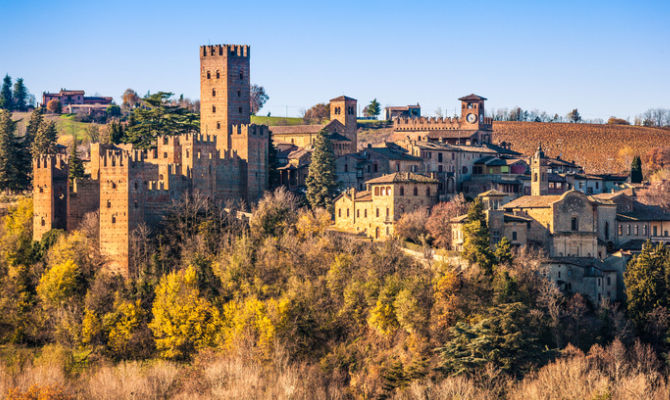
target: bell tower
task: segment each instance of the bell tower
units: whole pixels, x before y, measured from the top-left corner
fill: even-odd
[[[531,158],[531,195],[535,196],[548,195],[548,177],[547,166],[545,162],[545,155],[540,144],[536,152]]]
[[[340,96],[330,100],[330,120],[337,120],[344,125],[345,136],[351,141],[351,152],[357,152],[357,100],[346,96]]]

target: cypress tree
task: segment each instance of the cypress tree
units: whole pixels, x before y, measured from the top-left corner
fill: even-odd
[[[315,140],[313,152],[306,181],[307,191],[306,195],[309,203],[312,208],[322,207],[333,213],[333,199],[337,189],[335,158],[331,142],[326,131],[321,130]]]
[[[488,275],[492,274],[493,262],[494,257],[490,248],[490,238],[486,220],[486,216],[483,210],[483,205],[479,197],[474,200],[467,214],[467,222],[463,227],[464,235],[463,257],[472,264],[478,264]]]
[[[17,111],[26,111],[27,107],[27,99],[28,93],[23,81],[23,78],[18,78],[14,84],[13,101],[13,109]]]
[[[32,146],[32,153],[34,157],[40,154],[54,154],[56,151],[56,146],[57,132],[55,124],[53,121],[46,121],[40,124],[37,130]]]
[[[14,106],[13,101],[11,86],[11,78],[7,74],[3,80],[2,88],[0,91],[0,108],[5,109],[12,112]]]
[[[79,157],[77,153],[77,142],[75,137],[73,137],[73,143],[70,149],[70,153],[68,161],[69,171],[69,177],[72,182],[76,178],[83,178],[85,175],[85,171],[84,167],[83,162]]]
[[[269,178],[269,188],[272,190],[280,185],[280,178],[278,168],[277,149],[274,144],[272,137],[272,135],[269,135],[268,152]]]
[[[632,161],[631,166],[631,170],[630,175],[631,183],[641,183],[643,180],[642,168],[641,164],[641,160],[639,156],[635,156]]]
[[[16,132],[16,124],[11,118],[11,113],[6,110],[0,110],[0,190],[14,190],[18,189],[17,174],[16,143],[15,130]]]
[[[643,246],[642,252],[630,261],[624,274],[624,282],[626,290],[628,316],[641,328],[647,321],[647,315],[657,307],[668,307],[668,302],[666,274],[670,260],[670,255],[662,243],[656,247],[648,240]]]

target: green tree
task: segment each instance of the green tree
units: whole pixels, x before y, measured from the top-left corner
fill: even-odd
[[[132,118],[122,140],[124,143],[130,143],[139,148],[147,148],[151,147],[159,136],[168,135],[178,135],[199,132],[199,115],[191,112],[170,101],[172,93],[166,92],[158,92],[143,99],[144,107],[140,107],[133,109]]]
[[[277,149],[275,145],[272,136],[274,135],[268,135],[268,141],[269,139],[268,148],[268,155],[269,177],[269,189],[273,190],[280,185],[279,162],[277,156]]]
[[[10,111],[4,110],[0,110],[0,190],[16,190],[26,184],[22,182],[19,182],[18,157],[17,151],[19,147],[18,141],[15,135],[16,129],[16,123],[12,120]]]
[[[624,274],[624,282],[626,290],[627,304],[627,311],[630,318],[641,328],[647,320],[647,315],[657,307],[668,307],[668,301],[666,275],[666,271],[670,270],[670,252],[661,244],[655,247],[648,240],[643,246],[642,252],[630,261]]]
[[[14,110],[19,111],[27,111],[27,103],[28,93],[27,89],[24,84],[23,78],[18,78],[14,84],[13,101]]]
[[[39,108],[35,108],[31,114],[29,121],[26,127],[26,131],[24,137],[24,141],[29,149],[32,147],[34,141],[37,134],[39,128],[44,122],[44,120],[42,108],[37,107]]]
[[[269,97],[266,93],[264,87],[259,85],[253,84],[250,89],[250,109],[252,115],[256,115],[263,106],[267,101]]]
[[[190,266],[183,270],[170,273],[162,278],[156,290],[156,295],[152,308],[153,320],[148,324],[154,335],[157,347],[163,358],[176,359],[186,359],[196,351],[200,349],[214,344],[221,322],[218,310],[200,295],[195,268]]]
[[[496,247],[495,254],[494,252],[495,259],[498,264],[504,264],[508,265],[512,263],[513,259],[511,244],[509,240],[505,235],[499,242]]]
[[[472,264],[478,264],[489,276],[492,272],[493,264],[493,255],[490,248],[490,238],[486,220],[486,216],[483,210],[483,205],[479,197],[474,200],[469,209],[467,216],[467,221],[464,225],[463,230],[464,234],[463,257]]]
[[[375,97],[370,103],[370,104],[365,107],[364,114],[368,117],[376,117],[380,114],[381,110],[380,104],[379,103]]]
[[[335,158],[331,142],[326,132],[322,130],[316,138],[306,181],[307,191],[306,195],[309,203],[312,208],[322,207],[333,213],[333,199],[336,193],[337,184],[336,179],[336,173]]]
[[[640,156],[636,155],[633,159],[631,165],[630,178],[632,183],[640,183],[643,181],[643,177],[641,161]]]
[[[567,114],[567,119],[571,122],[576,123],[581,121],[583,119],[582,118],[578,110],[579,109],[574,109]]]
[[[72,145],[70,149],[70,153],[68,162],[69,172],[69,178],[72,182],[76,178],[82,178],[85,176],[85,172],[84,165],[82,159],[78,156],[77,149],[77,141],[74,136]]]
[[[10,76],[7,74],[3,80],[2,88],[0,90],[0,108],[10,111],[14,110],[14,103],[11,88],[12,84]]]
[[[106,113],[108,117],[117,117],[121,116],[121,109],[118,105],[114,104],[110,104],[106,109]]]
[[[55,122],[51,121],[46,121],[40,124],[37,130],[32,146],[32,153],[33,157],[42,154],[56,154],[56,146],[57,132]]]
[[[443,347],[438,350],[441,360],[441,369],[445,372],[451,374],[473,374],[489,363],[505,372],[516,374],[524,372],[535,362],[542,360],[546,354],[542,348],[536,331],[531,320],[529,310],[524,304],[517,302],[495,306],[488,309],[486,315],[476,318],[471,318],[476,322],[470,323],[460,322],[450,329],[450,339]]]

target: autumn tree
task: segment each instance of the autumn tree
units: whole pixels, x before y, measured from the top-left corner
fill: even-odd
[[[330,108],[328,104],[320,103],[313,106],[304,113],[303,120],[307,123],[319,123],[330,118]]]
[[[312,155],[306,182],[306,195],[311,207],[314,208],[322,207],[333,213],[333,199],[335,196],[337,187],[335,159],[332,144],[328,136],[327,132],[322,130],[318,135],[314,142],[314,149]]]
[[[195,267],[189,266],[188,268],[170,273],[162,278],[156,290],[156,295],[152,309],[153,320],[148,324],[154,335],[157,349],[163,358],[174,359],[187,359],[196,351],[214,344],[221,322],[218,310],[208,301],[200,295]]]
[[[267,192],[264,196],[258,203],[249,222],[250,231],[254,238],[264,238],[270,236],[280,236],[294,225],[297,219],[297,200],[295,196],[289,192],[283,187],[279,187],[273,192]]]
[[[122,96],[122,104],[123,108],[129,110],[134,108],[138,106],[141,102],[141,98],[134,90],[129,88],[125,90]]]
[[[438,247],[447,249],[451,249],[452,235],[452,230],[451,219],[466,213],[468,209],[463,193],[459,193],[447,202],[441,202],[432,207],[431,213],[426,223],[426,228],[433,239],[433,244]]]
[[[49,112],[59,114],[62,112],[62,106],[61,102],[57,99],[52,99],[46,104],[46,108]]]
[[[264,87],[256,84],[253,84],[250,89],[250,104],[251,106],[250,110],[252,115],[256,115],[263,106],[267,101],[269,97],[266,93]]]
[[[409,240],[415,243],[420,243],[422,239],[426,238],[428,232],[426,228],[426,224],[428,219],[428,212],[424,209],[420,208],[411,212],[404,213],[396,223],[395,225],[394,232],[400,237],[406,240]]]

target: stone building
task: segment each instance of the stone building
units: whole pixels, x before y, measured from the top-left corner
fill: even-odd
[[[461,102],[461,116],[457,118],[451,118],[399,117],[394,120],[394,132],[405,134],[412,139],[427,141],[436,141],[445,143],[474,145],[491,142],[493,119],[485,116],[484,102],[486,98],[473,94],[459,98]]]
[[[400,117],[411,118],[421,117],[421,108],[419,104],[414,105],[398,106],[393,106],[385,107],[385,120],[390,121]]]
[[[357,100],[346,96],[340,96],[330,100],[330,122],[320,124],[273,126],[270,128],[273,140],[276,144],[281,143],[292,144],[309,150],[313,147],[314,141],[318,134],[323,130],[327,132],[332,143],[336,157],[356,152],[357,148],[357,120],[356,116]]]
[[[85,90],[70,90],[62,89],[56,93],[43,92],[42,106],[46,106],[49,101],[54,100],[59,100],[64,109],[71,105],[76,106],[80,105],[95,106],[95,105],[105,107],[113,102],[113,97],[85,96]]]
[[[426,176],[408,172],[397,172],[366,181],[367,190],[361,192],[352,187],[339,195],[335,200],[335,226],[343,230],[362,234],[375,239],[385,239],[394,235],[394,223],[405,213],[414,211],[418,209],[425,209],[428,213],[432,206],[437,203],[437,180]]]
[[[142,224],[153,226],[159,224],[171,203],[197,193],[220,205],[229,200],[257,201],[268,187],[268,147],[271,134],[266,126],[250,124],[249,81],[249,47],[241,45],[217,45],[200,47],[201,72],[201,133],[159,137],[151,149],[138,150],[129,145],[113,145],[91,144],[90,159],[85,165],[88,178],[68,182],[67,158],[63,155],[45,155],[34,158],[34,240],[39,240],[51,229],[75,230],[86,212],[99,211],[100,252],[107,257],[110,267],[125,275],[132,271],[132,233]]]

